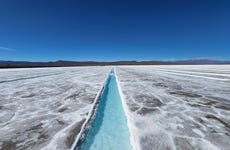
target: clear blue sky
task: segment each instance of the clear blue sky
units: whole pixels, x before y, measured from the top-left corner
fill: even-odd
[[[38,0],[0,0],[0,60],[17,60],[40,61],[67,60],[90,60],[103,61],[126,60],[165,60],[195,58],[230,59],[230,0],[132,0],[128,1],[124,0]]]

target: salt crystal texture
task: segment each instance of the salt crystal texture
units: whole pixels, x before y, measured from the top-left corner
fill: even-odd
[[[0,149],[6,150],[9,149],[25,150],[38,149],[58,149],[56,150],[70,149],[90,111],[95,97],[105,81],[110,70],[110,67],[68,67],[64,68],[48,68],[26,69],[0,69],[0,145]]]
[[[152,150],[152,149],[161,150],[169,149],[188,150],[193,149],[212,150],[228,150],[230,146],[230,65],[180,65],[171,66],[124,66],[116,67],[116,71],[123,95],[123,99],[125,100],[127,107],[129,125],[131,129],[131,135],[132,141],[135,141],[135,149]]]

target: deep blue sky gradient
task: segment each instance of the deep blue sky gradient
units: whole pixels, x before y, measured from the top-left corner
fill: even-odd
[[[57,0],[0,0],[0,60],[18,60],[41,61],[66,60],[89,60],[104,61],[127,60],[161,60],[182,59],[195,58],[230,59],[230,1],[226,0],[134,0],[130,1],[120,0],[65,0],[61,1]]]

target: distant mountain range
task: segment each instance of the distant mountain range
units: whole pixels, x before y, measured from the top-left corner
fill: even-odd
[[[39,62],[19,61],[6,61],[0,60],[0,68],[15,68],[34,67],[58,67],[77,66],[96,66],[115,65],[196,65],[215,64],[230,64],[230,61],[211,60],[209,59],[195,59],[191,60],[187,60],[169,61],[124,61],[106,62],[86,61],[64,61],[62,60],[50,62]]]

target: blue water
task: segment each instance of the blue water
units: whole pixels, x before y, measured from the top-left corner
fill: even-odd
[[[86,139],[81,148],[83,150],[131,150],[132,148],[131,144],[130,143],[130,137],[129,130],[127,126],[127,122],[123,109],[117,85],[113,70],[110,75],[104,92],[100,101],[99,107],[94,121],[92,127],[89,132]]]

